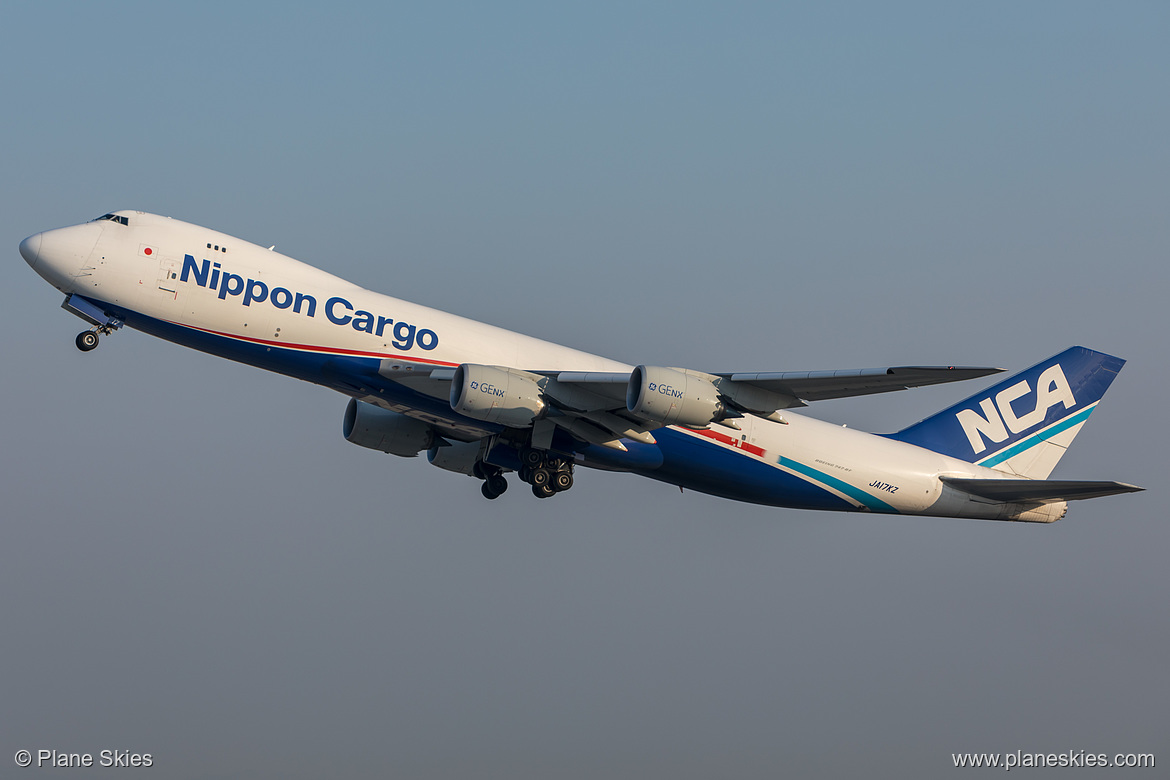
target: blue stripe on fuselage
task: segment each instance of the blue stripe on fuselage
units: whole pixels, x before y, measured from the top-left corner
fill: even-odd
[[[872,511],[895,514],[899,511],[889,504],[871,495],[865,491],[833,476],[785,457],[779,457],[780,466],[796,471],[833,488],[839,492],[849,496]]]
[[[652,431],[663,457],[663,464],[653,471],[633,470],[645,476],[716,496],[765,505],[809,509],[857,511],[859,507],[819,485],[749,455],[673,428],[663,428]]]
[[[502,426],[462,417],[453,411],[445,401],[419,392],[381,376],[378,372],[382,360],[378,358],[343,355],[262,344],[218,334],[157,319],[112,305],[94,301],[103,309],[116,315],[128,326],[165,340],[228,359],[324,386],[349,396],[357,397],[373,395],[393,403],[403,404],[430,415],[491,433],[502,431]]]
[[[771,506],[811,509],[856,511],[861,508],[822,486],[749,455],[674,428],[663,428],[653,431],[657,444],[653,445],[624,440],[628,453],[581,443],[576,448],[587,466],[630,472],[714,496]],[[187,347],[317,384],[351,396],[375,395],[435,416],[495,432],[503,430],[498,425],[467,419],[453,412],[447,402],[418,392],[378,375],[381,359],[326,353],[252,342],[160,320],[110,304],[93,302],[116,316],[132,328]],[[558,444],[563,444],[568,437],[559,437]]]

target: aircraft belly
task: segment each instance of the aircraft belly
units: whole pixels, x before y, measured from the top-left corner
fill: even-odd
[[[750,436],[733,437],[717,426],[700,431],[670,427],[654,430],[655,445],[624,440],[626,452],[578,443],[572,445],[584,466],[632,472],[688,489],[730,499],[778,507],[892,513],[921,513],[938,495],[929,495],[938,482],[933,476],[909,491],[907,474],[896,477],[874,471],[843,474],[840,467],[816,456],[815,452],[849,453],[849,446],[866,463],[894,462],[889,458],[874,458],[868,448],[920,451],[913,446],[791,415],[787,426],[755,420],[748,429]],[[436,398],[380,376],[381,357],[370,355],[351,355],[267,339],[229,335],[167,321],[107,303],[101,303],[134,328],[195,349],[321,385],[438,424],[450,421],[469,439],[502,431],[500,426],[467,419],[453,413],[446,399]]]
[[[175,343],[232,360],[324,386],[350,396],[372,402],[376,399],[387,408],[400,407],[410,409],[413,416],[453,422],[458,426],[465,426],[467,437],[486,436],[501,430],[500,426],[464,418],[454,413],[445,399],[437,399],[398,384],[378,375],[381,358],[340,354],[225,335],[161,320],[113,305],[99,302],[105,308],[116,313],[128,326]]]
[[[737,437],[716,426],[701,431],[673,427],[654,430],[658,458],[649,464],[645,452],[634,458],[614,450],[597,456],[613,463],[597,464],[601,468],[618,468],[712,495],[766,505],[811,509],[868,511],[882,513],[924,513],[936,502],[942,488],[937,476],[941,459],[935,454],[869,434],[791,415],[788,426],[756,420]],[[585,465],[594,465],[592,450],[588,451]]]
[[[663,428],[654,432],[662,458],[662,465],[651,471],[637,470],[645,476],[711,495],[766,505],[798,508],[836,510],[857,510],[861,507],[818,484],[751,455],[740,452],[690,432],[675,428]]]

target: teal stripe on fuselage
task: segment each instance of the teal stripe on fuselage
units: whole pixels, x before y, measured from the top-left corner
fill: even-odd
[[[1052,426],[1033,435],[979,462],[978,465],[989,467],[994,467],[1012,458],[1074,426],[1084,422],[1095,408],[1096,403],[1087,408],[1056,423]]]
[[[883,501],[856,487],[833,476],[787,458],[781,456],[778,462],[781,466],[792,470],[825,484],[857,501],[872,511],[887,513],[898,513],[897,509]]]

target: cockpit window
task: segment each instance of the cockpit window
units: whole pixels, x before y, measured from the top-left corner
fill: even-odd
[[[90,221],[101,221],[106,220],[111,221],[128,226],[128,218],[124,216],[120,216],[112,213],[109,213]]]

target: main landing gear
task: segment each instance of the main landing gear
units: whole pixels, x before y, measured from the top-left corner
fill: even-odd
[[[481,487],[481,493],[486,499],[494,500],[504,493],[508,487],[508,482],[499,468],[480,461],[473,468],[474,476],[483,480]]]
[[[547,498],[571,488],[574,484],[572,460],[530,447],[525,447],[520,454],[522,465],[519,471],[519,476],[522,481],[530,485],[534,495],[539,498]],[[481,492],[484,497],[490,500],[496,499],[508,489],[508,483],[499,467],[480,461],[473,468],[473,475],[482,480]]]
[[[539,498],[547,498],[571,488],[573,484],[573,464],[571,460],[526,446],[521,452],[522,465],[519,474],[521,480],[531,485],[533,494]]]

